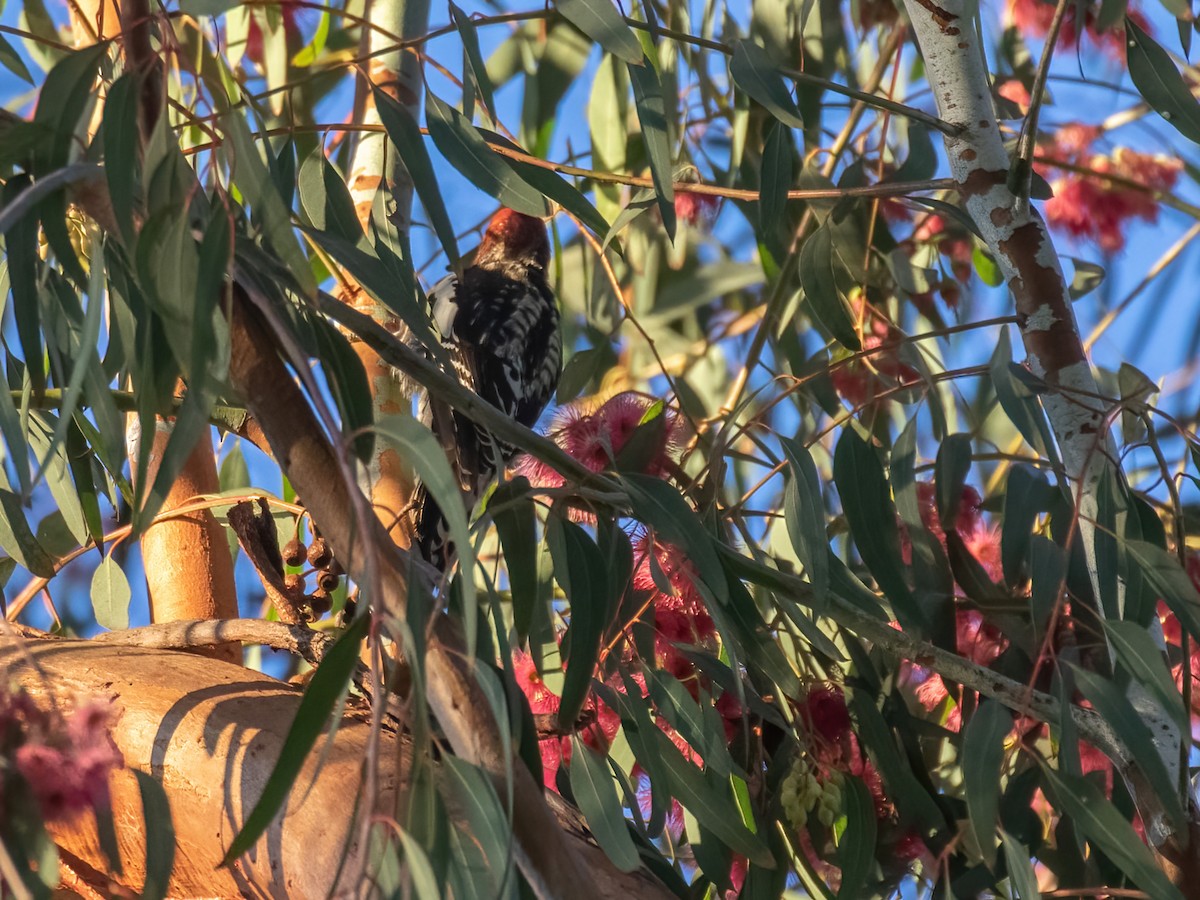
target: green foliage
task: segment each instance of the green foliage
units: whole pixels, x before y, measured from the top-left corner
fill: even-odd
[[[156,126],[143,122],[147,77],[107,42],[64,51],[48,43],[56,24],[36,3],[23,14],[36,55],[0,36],[0,67],[39,90],[31,119],[0,122],[4,390],[0,391],[0,575],[18,580],[14,617],[66,567],[91,570],[89,599],[62,624],[122,629],[145,615],[143,589],[127,572],[122,543],[145,532],[196,443],[244,418],[230,383],[229,311],[243,303],[293,373],[344,464],[325,476],[366,482],[387,452],[408,464],[446,513],[457,567],[441,582],[410,561],[407,608],[384,609],[365,568],[352,588],[361,605],[312,677],[272,775],[224,856],[231,865],[294,800],[296,778],[341,710],[368,637],[382,687],[397,679],[380,646],[402,647],[410,680],[408,788],[393,811],[399,830],[370,829],[367,874],[384,893],[499,898],[530,893],[512,844],[516,766],[526,766],[578,808],[604,854],[622,873],[643,869],[680,896],[740,888],[743,896],[775,896],[798,879],[815,897],[889,896],[914,877],[919,895],[1036,897],[1039,869],[1081,889],[1122,888],[1175,897],[1131,822],[1188,823],[1179,752],[1162,734],[1191,734],[1189,650],[1200,637],[1200,600],[1188,564],[1196,539],[1195,484],[1175,462],[1197,454],[1193,415],[1163,420],[1156,359],[1118,360],[1097,398],[1063,392],[1061,375],[1015,362],[1008,308],[982,289],[1010,283],[1018,240],[986,246],[1006,211],[981,222],[946,182],[934,137],[957,128],[891,97],[889,82],[920,98],[927,60],[890,56],[891,3],[708,6],[569,0],[510,19],[451,6],[438,38],[411,42],[424,67],[398,94],[374,84],[372,131],[411,182],[418,209],[403,192],[363,190],[341,108],[365,43],[355,14],[199,0],[154,23],[154,47],[174,46]],[[570,410],[534,436],[430,378],[421,385],[529,455],[472,509],[437,437],[395,401],[394,384],[363,367],[358,341],[453,374],[424,293],[446,268],[459,269],[496,203],[550,220],[567,358],[557,402]],[[510,768],[501,779],[452,754],[425,701],[431,614],[451,616]],[[1128,79],[1148,104],[1187,139],[1200,140],[1191,84],[1146,30],[1127,20]],[[1063,400],[1097,403],[1125,440],[1081,495],[1065,446]],[[35,808],[0,833],[30,895],[48,897],[59,864]],[[149,840],[144,896],[165,897],[176,850],[169,802],[152,776],[138,773]],[[1068,294],[1102,330],[1132,303],[1109,304],[1119,270],[1078,259]],[[219,487],[228,496],[287,477],[292,458],[264,460],[238,446],[224,458]],[[1032,83],[1033,60],[1013,31],[997,40],[995,79]],[[329,305],[342,289],[389,327],[373,330]],[[1078,337],[1064,320],[1048,332],[1022,316],[1026,339]],[[101,215],[77,187],[88,179],[109,196]],[[1101,193],[1140,187],[1111,171]],[[1170,191],[1143,184],[1139,199],[1151,206]],[[167,419],[171,438],[152,461],[153,439]],[[232,497],[201,498],[223,521]],[[1098,21],[1117,22],[1122,4],[1103,4]]]

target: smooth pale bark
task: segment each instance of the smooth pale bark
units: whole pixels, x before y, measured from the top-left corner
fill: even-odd
[[[962,201],[997,262],[1013,299],[1029,369],[1051,388],[1041,397],[1076,498],[1079,530],[1101,617],[1104,613],[1098,576],[1096,544],[1100,486],[1116,459],[1107,420],[1108,406],[1102,399],[1078,330],[1066,280],[1045,222],[1028,201],[1020,202],[1007,185],[1011,161],[1000,133],[984,63],[985,49],[973,23],[977,6],[960,0],[905,0],[941,119],[959,128],[959,134],[945,136],[946,155]],[[1128,697],[1149,724],[1159,754],[1177,784],[1181,774],[1181,734],[1155,700],[1134,684]],[[1150,790],[1130,779],[1151,838],[1157,846],[1172,837],[1172,829]],[[1123,614],[1123,589],[1117,599]]]
[[[151,620],[159,623],[180,620],[237,618],[238,610],[232,558],[223,528],[210,510],[204,509],[152,525],[144,534],[140,543],[149,596]],[[206,433],[196,445],[167,494],[161,511],[166,513],[183,506],[200,495],[217,493],[219,486],[210,436]],[[158,430],[154,437],[147,474],[147,482],[153,482],[170,436],[171,423],[161,419],[156,422]],[[243,658],[237,644],[223,644],[195,651],[237,663]],[[131,453],[131,462],[136,472],[136,460]]]
[[[125,872],[115,881],[137,891],[144,883],[144,832],[140,797],[133,769],[151,774],[161,782],[171,803],[177,850],[170,895],[181,897],[285,897],[289,900],[318,900],[347,885],[335,884],[337,861],[348,839],[359,834],[352,804],[346,801],[358,792],[370,724],[362,702],[351,701],[323,762],[315,752],[307,759],[281,817],[231,869],[216,867],[258,797],[275,763],[302,697],[299,689],[242,668],[181,653],[54,639],[16,640],[0,636],[0,672],[15,679],[44,705],[79,695],[111,697],[120,716],[112,733],[128,767],[111,778],[117,836]],[[670,896],[645,873],[620,874],[587,836],[577,814],[555,796],[549,798],[554,810],[553,827],[581,863],[593,896],[625,900],[630,897],[665,898]],[[67,853],[111,878],[90,814],[70,826],[52,828],[54,838]],[[381,791],[388,798],[398,789],[397,766],[407,765],[407,740],[388,729],[380,741]],[[351,860],[343,870],[356,872]]]
[[[374,29],[366,30],[363,43],[371,55],[366,72],[371,85],[361,85],[361,124],[376,126],[381,124],[371,87],[381,90],[419,118],[422,92],[420,62],[416,53],[395,49],[395,36],[407,39],[423,36],[428,27],[430,0],[373,0],[367,7],[367,16]],[[389,193],[388,211],[391,222],[405,237],[410,231],[414,185],[385,134],[381,130],[358,133],[348,184],[358,217],[368,235],[373,206],[380,189]],[[367,476],[376,513],[398,545],[408,546],[410,537],[405,513],[414,487],[411,467],[385,442],[379,441],[369,462]],[[408,413],[412,402],[390,368],[373,350],[359,342],[354,347],[363,363],[371,385],[376,421],[390,415]],[[396,333],[403,325],[393,314],[355,284],[342,299]]]

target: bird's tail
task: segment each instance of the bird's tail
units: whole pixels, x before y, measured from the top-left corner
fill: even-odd
[[[413,545],[425,560],[442,572],[446,571],[448,562],[453,550],[453,545],[450,539],[448,523],[440,506],[424,485],[418,482],[413,495],[413,505],[416,510]]]

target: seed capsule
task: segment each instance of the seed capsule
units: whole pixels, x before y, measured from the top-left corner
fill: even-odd
[[[293,538],[285,544],[282,553],[282,558],[286,565],[291,566],[298,566],[302,564],[306,557],[306,549],[304,544],[297,538]]]
[[[307,551],[307,558],[309,563],[316,568],[321,569],[325,568],[329,565],[333,558],[332,553],[327,543],[323,537],[317,536],[312,542]]]

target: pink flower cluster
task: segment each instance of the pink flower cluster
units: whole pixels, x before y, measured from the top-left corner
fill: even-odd
[[[877,820],[880,824],[880,857],[905,865],[919,858],[929,856],[929,852],[919,834],[913,829],[900,827],[895,820],[895,808],[887,793],[882,777],[863,751],[853,725],[842,688],[832,683],[818,683],[811,686],[802,701],[796,705],[796,711],[806,742],[804,749],[815,770],[818,782],[823,783],[838,773],[861,780],[871,795]],[[813,855],[812,860],[815,864],[819,859]]]
[[[26,787],[38,802],[43,817],[47,822],[68,820],[85,809],[103,809],[109,805],[108,779],[112,771],[123,767],[123,759],[109,732],[116,714],[110,701],[94,698],[79,702],[66,717],[56,709],[44,710],[22,689],[11,690],[0,688],[0,821],[4,816],[4,809],[11,804],[10,791]]]
[[[982,517],[980,494],[969,485],[963,488],[955,523],[955,529],[967,549],[994,581],[1002,580],[999,532]],[[1007,646],[1007,640],[997,628],[987,622],[979,611],[959,605],[956,611],[957,653],[978,665],[987,666],[996,660]],[[906,680],[915,690],[916,699],[928,710],[937,709],[949,694],[940,676],[914,664],[906,664]],[[923,526],[945,547],[946,539],[937,509],[935,487],[932,483],[918,483],[917,488],[918,502]],[[905,529],[901,531],[901,552],[906,563],[911,564],[912,545]],[[947,729],[957,730],[961,723],[961,708],[957,705],[950,711],[946,724]]]
[[[1114,252],[1124,248],[1126,227],[1131,220],[1138,219],[1151,223],[1157,220],[1159,205],[1156,195],[1170,193],[1184,167],[1180,159],[1138,152],[1125,147],[1117,147],[1110,156],[1091,152],[1091,145],[1100,135],[1099,127],[1076,124],[1064,125],[1057,133],[1052,144],[1037,155],[1039,172],[1050,181],[1055,195],[1045,205],[1047,222],[1075,237],[1094,241],[1105,251]],[[1084,172],[1055,168],[1056,162],[1078,167]]]
[[[648,594],[647,602],[654,612],[655,630],[655,668],[668,672],[684,684],[694,698],[699,698],[701,689],[710,690],[712,685],[679,648],[687,646],[715,649],[716,627],[695,584],[696,571],[678,548],[652,540],[643,533],[634,540],[635,567],[631,582],[634,589]],[[556,714],[561,700],[545,684],[537,670],[532,657],[518,650],[514,656],[517,684],[526,696],[534,714]],[[585,705],[585,714],[592,719],[581,732],[584,742],[602,753],[607,750],[620,725],[619,714],[593,696]],[[545,786],[554,788],[559,766],[570,759],[570,740],[566,737],[551,736],[540,740]],[[725,692],[714,704],[722,719],[726,739],[731,739],[743,712],[735,697]],[[704,764],[702,758],[665,720],[659,719],[658,724],[684,755],[698,765]],[[656,585],[651,566],[657,566],[670,585],[671,593],[663,592]],[[620,677],[615,675],[606,682],[614,690],[625,693],[625,686]],[[646,696],[645,682],[640,673],[634,671],[632,678]],[[631,650],[627,652],[627,661],[635,659]]]
[[[1119,21],[1114,26],[1102,31],[1097,28],[1096,21],[1100,3],[1068,4],[1057,44],[1062,48],[1069,49],[1076,46],[1080,39],[1080,17],[1082,9],[1083,33],[1107,54],[1116,59],[1124,59],[1125,45],[1125,36],[1123,23]],[[1006,16],[1007,22],[1028,37],[1041,38],[1047,36],[1053,20],[1056,4],[1047,0],[1008,0]],[[1149,21],[1131,3],[1125,13],[1141,28],[1150,31]]]
[[[644,474],[665,478],[673,469],[685,434],[683,419],[670,407],[661,408],[661,426],[652,422],[656,399],[638,392],[628,391],[614,395],[592,410],[586,402],[576,403],[559,409],[550,426],[547,436],[572,457],[594,473],[609,470],[641,427],[651,442],[643,448],[640,471]],[[521,455],[515,463],[515,472],[527,478],[535,488],[560,488],[566,483],[564,477],[548,464],[527,455]],[[593,516],[581,510],[572,510],[572,518],[578,521],[593,521]]]

